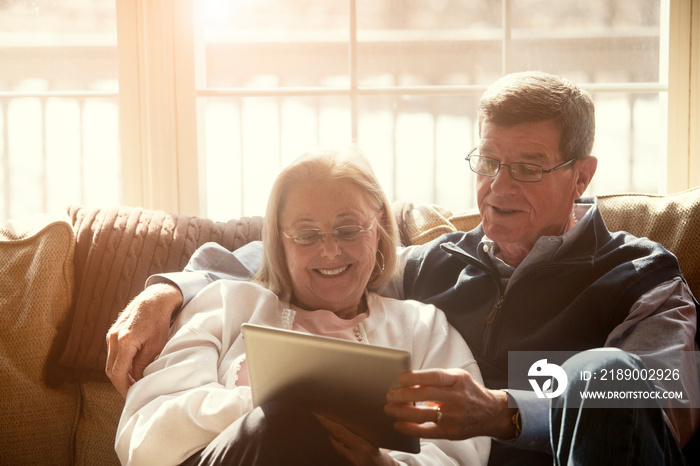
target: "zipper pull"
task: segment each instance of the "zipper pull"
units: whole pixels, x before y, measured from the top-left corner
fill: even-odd
[[[486,321],[487,325],[488,325],[492,324],[495,319],[495,317],[502,304],[504,299],[504,295],[501,295],[500,299],[499,300],[491,310],[488,315],[487,314]]]

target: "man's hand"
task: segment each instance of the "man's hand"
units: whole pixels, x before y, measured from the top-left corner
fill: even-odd
[[[105,372],[120,394],[125,398],[129,387],[137,380],[143,377],[143,372],[146,366],[154,360],[162,350],[167,340],[172,313],[181,307],[183,298],[178,287],[168,284],[155,284],[148,287],[130,302],[107,333],[108,356]]]
[[[430,370],[406,372],[398,379],[402,386],[389,391],[387,395],[388,402],[385,408],[385,412],[396,419],[395,428],[403,433],[424,438],[442,438],[456,440],[466,439],[477,436],[486,436],[507,439],[515,436],[515,430],[511,419],[516,410],[507,406],[508,394],[502,390],[490,390],[475,382],[469,373],[460,369],[436,369]],[[439,406],[442,418],[438,424],[435,404]]]

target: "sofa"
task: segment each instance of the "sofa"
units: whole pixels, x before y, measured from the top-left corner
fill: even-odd
[[[66,215],[40,215],[0,222],[0,444],[0,464],[102,465],[119,464],[112,446],[123,402],[104,374],[106,355],[105,335],[108,328],[131,299],[140,292],[147,277],[155,273],[181,270],[197,247],[212,240],[231,250],[260,237],[261,217],[251,217],[223,222],[138,208],[69,206]],[[598,202],[610,230],[623,230],[658,241],[678,256],[682,270],[694,294],[700,294],[700,191],[700,187],[670,195],[618,194],[600,196]],[[396,202],[394,206],[403,244],[422,244],[450,231],[473,229],[480,221],[478,211],[454,212],[439,206]]]

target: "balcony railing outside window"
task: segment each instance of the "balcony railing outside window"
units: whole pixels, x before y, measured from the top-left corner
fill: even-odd
[[[663,192],[665,188],[666,77],[662,75],[664,32],[662,1],[628,2],[620,0],[596,0],[572,3],[552,0],[430,1],[413,2],[362,0],[335,3],[322,0],[228,2],[212,0],[195,2],[197,8],[206,3],[202,20],[203,81],[198,93],[201,106],[200,135],[204,142],[207,215],[221,218],[262,213],[271,182],[283,166],[309,148],[356,142],[368,156],[390,198],[446,205],[454,210],[475,207],[474,178],[462,158],[477,142],[476,105],[485,86],[507,72],[535,69],[561,74],[587,87],[596,101],[598,125],[594,155],[599,157],[599,171],[589,191],[595,194],[613,191]]]
[[[113,0],[34,1],[6,0],[0,3],[0,152],[0,219],[17,217],[40,212],[64,212],[70,203],[104,205],[118,204],[120,198],[121,180],[118,131],[117,72],[115,9]]]
[[[236,0],[193,0],[200,37],[197,60],[200,157],[204,172],[199,183],[206,198],[204,214],[219,219],[262,214],[271,182],[282,167],[307,149],[355,142],[366,152],[391,199],[438,203],[456,210],[474,207],[474,177],[463,162],[464,155],[477,142],[476,107],[479,96],[488,84],[507,72],[536,69],[562,74],[590,89],[596,102],[598,126],[594,153],[600,161],[590,193],[617,191],[665,192],[667,77],[667,0],[562,2],[557,0],[426,0],[410,2],[395,0]],[[120,203],[123,177],[131,174],[121,173],[117,91],[118,62],[114,0],[8,1],[0,2],[0,213],[2,219],[42,211],[63,211],[70,202],[103,205]]]

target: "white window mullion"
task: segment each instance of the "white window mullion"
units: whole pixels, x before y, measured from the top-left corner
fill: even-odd
[[[199,213],[195,111],[193,26],[191,18],[192,6],[189,0],[174,2],[167,0],[119,0],[117,4],[117,15],[119,56],[120,114],[123,178],[123,204],[136,205],[173,212],[195,214]]]
[[[173,29],[174,55],[174,77],[176,120],[179,212],[194,215],[200,214],[203,206],[200,197],[202,191],[199,187],[201,180],[199,169],[200,165],[197,136],[197,117],[195,47],[195,21],[193,17],[193,0],[180,0],[176,2],[171,2],[173,10],[174,25]]]
[[[510,0],[502,0],[502,75],[510,74],[510,54],[512,33],[511,28],[511,14],[512,6]]]
[[[700,69],[699,50],[691,45],[698,43],[698,19],[700,12],[697,4],[693,5],[693,0],[670,0],[669,35],[669,63],[668,78],[669,82],[668,109],[668,191],[672,192],[686,189],[700,184],[700,168],[698,160],[700,153],[698,139],[699,135],[697,127],[700,123],[700,106],[696,101],[700,92],[699,78],[697,74]]]
[[[689,92],[690,110],[689,133],[689,186],[700,186],[700,45],[700,5],[696,2],[692,4],[691,19],[691,33],[689,41],[691,45],[690,68],[690,87]]]
[[[356,141],[358,136],[358,101],[357,62],[357,51],[358,47],[357,40],[357,9],[355,0],[349,0],[349,70],[350,80],[351,134],[351,140]]]
[[[144,199],[144,187],[141,163],[141,124],[142,114],[140,106],[140,99],[139,84],[140,80],[138,67],[139,59],[139,35],[137,31],[137,1],[116,1],[118,57],[119,65],[119,88],[120,140],[122,175],[122,203],[128,205],[143,205]]]

